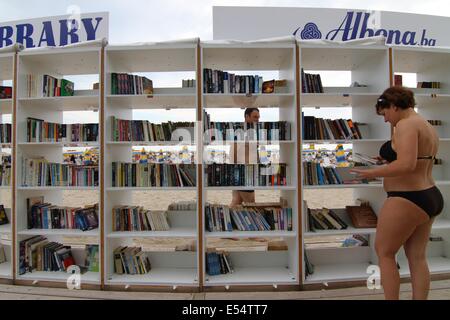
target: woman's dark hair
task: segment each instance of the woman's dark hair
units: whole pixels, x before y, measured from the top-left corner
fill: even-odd
[[[406,88],[399,86],[394,86],[385,90],[382,94],[377,100],[376,106],[376,112],[380,115],[382,109],[386,109],[393,105],[399,108],[403,109],[414,108],[415,104],[414,93],[410,90]]]
[[[249,116],[253,113],[252,112],[256,111],[259,112],[259,109],[258,108],[250,107],[248,108],[246,108],[244,113],[244,117]]]

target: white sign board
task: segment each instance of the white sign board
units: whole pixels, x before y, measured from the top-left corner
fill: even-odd
[[[380,35],[384,35],[388,44],[397,45],[420,46],[450,46],[450,38],[448,34],[450,27],[450,17],[435,16],[381,11],[369,11],[350,9],[333,9],[270,7],[213,7],[213,40],[233,39],[238,40],[253,40],[291,35],[295,35],[299,39],[325,39],[337,41],[346,41]]]
[[[25,48],[44,47],[50,46],[55,47],[86,41],[108,38],[109,24],[108,19],[109,15],[106,11],[99,13],[73,14],[71,15],[57,16],[20,21],[4,22],[0,23],[0,48],[6,47],[18,43],[22,43]]]

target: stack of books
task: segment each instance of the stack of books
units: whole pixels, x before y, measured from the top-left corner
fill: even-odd
[[[114,272],[117,274],[140,275],[149,273],[151,269],[151,264],[149,259],[146,253],[142,251],[141,247],[135,247],[121,246],[117,248],[113,251],[114,259]]]
[[[197,209],[197,201],[180,201],[172,203],[168,206],[168,210],[173,211],[196,211]]]
[[[315,232],[317,230],[338,230],[347,229],[348,225],[339,215],[339,213],[342,214],[342,210],[345,214],[345,210],[323,208],[321,209],[312,209],[308,208],[308,219],[309,231]]]
[[[228,253],[224,252],[206,252],[206,271],[208,275],[212,276],[216,275],[232,273],[234,272],[229,255]]]
[[[71,247],[55,242],[50,242],[45,236],[36,236],[20,241],[19,246],[19,274],[23,274],[27,272],[32,272],[33,270],[40,271],[66,271],[72,265],[76,265],[75,260],[72,254]]]
[[[84,208],[78,207],[67,207],[54,205],[44,202],[44,197],[35,197],[31,198],[27,198],[27,221],[28,229],[78,229],[83,231],[92,230],[98,228],[98,204],[85,206]]]

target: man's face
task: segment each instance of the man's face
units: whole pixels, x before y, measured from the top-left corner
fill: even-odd
[[[259,122],[260,115],[258,111],[253,111],[250,115],[246,115],[245,117],[245,121],[249,123],[254,123]]]

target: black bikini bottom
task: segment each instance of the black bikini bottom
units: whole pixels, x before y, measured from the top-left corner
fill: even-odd
[[[387,197],[399,197],[404,198],[412,202],[424,210],[428,214],[430,218],[434,217],[440,214],[443,209],[444,202],[443,197],[439,189],[435,186],[428,189],[417,191],[395,191],[387,192]]]

